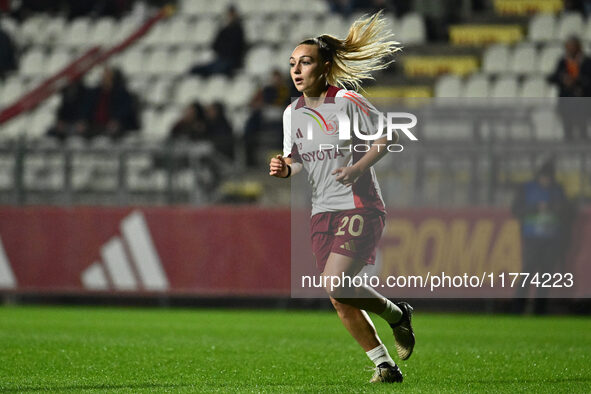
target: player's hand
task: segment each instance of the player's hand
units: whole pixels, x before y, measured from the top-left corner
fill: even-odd
[[[335,169],[332,173],[332,175],[336,175],[336,181],[348,187],[352,186],[357,180],[361,174],[361,171],[357,167],[353,166],[346,167],[342,167]]]
[[[272,158],[269,165],[270,165],[270,170],[269,175],[282,178],[286,177],[288,172],[286,160],[280,155],[275,156],[277,157]]]

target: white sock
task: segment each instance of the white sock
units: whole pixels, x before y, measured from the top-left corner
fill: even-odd
[[[386,307],[384,311],[380,314],[378,315],[381,317],[385,320],[390,324],[392,324],[396,323],[400,320],[402,316],[402,312],[401,309],[388,299],[385,299],[386,303]]]
[[[393,366],[396,365],[390,356],[384,344],[380,344],[380,345],[371,350],[366,353],[372,362],[377,366],[384,362],[386,362]]]

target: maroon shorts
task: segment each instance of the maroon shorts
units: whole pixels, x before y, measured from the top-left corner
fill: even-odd
[[[379,211],[363,209],[354,209],[343,211],[318,213],[311,218],[311,229],[312,249],[316,259],[317,268],[322,272],[325,266],[330,253],[335,253],[351,257],[371,265],[375,264],[376,248],[381,237],[385,222],[385,215]]]

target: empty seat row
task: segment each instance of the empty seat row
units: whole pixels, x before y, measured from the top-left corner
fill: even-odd
[[[493,45],[487,48],[484,54],[482,62],[482,71],[489,74],[504,73],[527,74],[533,74],[538,73],[542,75],[546,75],[552,73],[564,52],[563,45],[558,43],[552,44],[548,44],[538,50],[535,44],[525,42],[512,47],[502,44]]]
[[[321,15],[329,12],[327,2],[322,0],[305,0],[291,1],[287,2],[282,0],[267,0],[247,1],[237,2],[233,0],[181,0],[179,6],[178,13],[190,15],[221,15],[226,11],[229,5],[235,5],[239,13],[245,16],[267,14],[282,14],[289,13],[295,15],[299,15],[303,14],[310,15]]]
[[[536,42],[563,41],[571,35],[575,35],[585,40],[591,41],[591,18],[588,18],[586,21],[580,13],[572,12],[566,12],[558,16],[551,14],[536,14],[530,19],[528,29],[528,37],[530,41]]]
[[[134,14],[120,20],[104,17],[95,21],[89,18],[82,17],[69,22],[63,17],[50,18],[46,16],[32,16],[19,25],[11,19],[4,19],[3,24],[21,46],[36,45],[48,45],[61,48],[86,48],[96,45],[110,45],[122,41],[141,25],[142,19]],[[243,25],[247,41],[253,44],[264,42],[277,44],[285,42],[293,45],[304,38],[316,36],[324,33],[344,37],[354,20],[361,15],[356,14],[350,18],[345,18],[337,14],[328,13],[316,15],[304,14],[296,19],[285,13],[276,17],[269,18],[263,14],[258,13],[244,16]],[[145,36],[141,37],[137,45],[154,47],[161,46],[209,46],[224,22],[223,18],[207,16],[189,17],[179,13],[155,24]],[[391,13],[385,16],[392,30],[405,45],[423,43],[426,37],[424,20],[419,14],[411,13],[398,20]]]
[[[436,83],[435,90],[435,96],[444,98],[446,97],[455,98],[462,97],[473,98],[471,97],[512,98],[518,97],[525,98],[543,98],[556,97],[556,89],[543,78],[538,76],[529,77],[521,81],[516,76],[502,76],[495,79],[483,74],[475,74],[464,80],[456,75],[447,75],[440,77]]]

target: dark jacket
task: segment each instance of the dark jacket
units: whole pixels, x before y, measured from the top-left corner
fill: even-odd
[[[132,130],[138,128],[138,117],[134,97],[123,87],[112,87],[108,101],[109,120],[117,120],[121,126],[122,130]],[[89,90],[83,111],[84,117],[90,124],[94,124],[94,119],[103,90],[100,86]]]
[[[236,21],[226,26],[219,31],[213,43],[213,48],[219,58],[230,62],[232,68],[238,68],[242,66],[246,45],[243,28],[239,21]]]
[[[548,81],[557,85],[559,89],[559,97],[591,97],[591,58],[584,56],[580,66],[579,76],[578,78],[573,86],[569,87],[563,84],[562,79],[563,75],[567,74],[567,66],[566,59],[563,57],[558,63],[554,72],[548,77]]]

